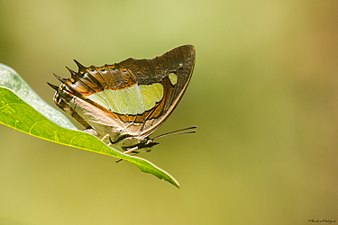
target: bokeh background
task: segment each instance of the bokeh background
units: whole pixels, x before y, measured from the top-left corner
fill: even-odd
[[[72,0],[51,0],[10,1],[0,0],[0,62],[9,65],[17,71],[43,99],[52,105],[53,90],[46,85],[47,81],[57,83],[51,73],[68,76],[65,65],[75,68],[73,57],[85,65],[100,65],[117,62],[129,57],[151,58],[179,45],[190,43],[197,48],[197,62],[191,83],[179,106],[157,133],[198,124],[198,133],[194,135],[180,135],[164,138],[152,152],[142,155],[176,176],[181,184],[181,190],[150,175],[142,173],[134,166],[125,162],[115,164],[113,158],[66,147],[32,137],[0,125],[0,224],[13,225],[84,225],[101,224],[193,225],[292,224],[310,224],[309,219],[325,219],[338,220],[338,37],[338,5],[336,0],[274,0],[270,1],[230,0],[172,0],[168,1],[138,0],[115,1],[107,0],[86,1]]]

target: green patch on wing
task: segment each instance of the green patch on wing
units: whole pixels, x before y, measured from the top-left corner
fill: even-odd
[[[129,87],[123,89],[113,90],[105,90],[101,92],[94,94],[90,95],[88,98],[93,101],[116,113],[127,115],[134,115],[141,114],[148,110],[152,109],[158,101],[159,102],[163,97],[164,92],[163,87],[160,83],[154,83],[149,85],[133,85]]]

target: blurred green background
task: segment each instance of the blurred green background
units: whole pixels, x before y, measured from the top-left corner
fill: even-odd
[[[228,0],[176,0],[166,1],[144,0],[106,1],[52,0],[9,1],[1,0],[0,5],[0,62],[12,66],[42,98],[52,105],[53,90],[46,85],[47,81],[57,83],[51,73],[68,76],[65,65],[75,68],[73,57],[86,66],[118,62],[128,57],[151,58],[179,45],[190,43],[197,48],[197,62],[191,83],[179,106],[157,133],[198,124],[198,133],[194,135],[180,135],[167,137],[150,153],[142,155],[173,174],[181,184],[180,190],[150,175],[142,173],[133,165],[123,162],[115,164],[113,158],[58,145],[32,137],[0,125],[0,225],[84,225],[101,224],[193,225],[292,224],[309,224],[308,219],[327,219],[338,220],[338,160],[337,156],[338,138],[338,5],[336,0],[276,0],[270,1]]]

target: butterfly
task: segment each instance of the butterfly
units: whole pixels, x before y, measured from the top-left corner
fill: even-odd
[[[193,45],[184,45],[168,51],[161,55],[152,59],[139,59],[129,58],[118,63],[98,67],[94,66],[85,67],[75,60],[78,67],[77,73],[66,66],[72,76],[68,78],[62,78],[54,73],[54,76],[62,83],[58,86],[48,83],[56,92],[53,98],[56,105],[76,120],[88,132],[96,136],[110,145],[118,145],[127,152],[134,152],[138,149],[148,149],[159,143],[154,140],[172,133],[196,133],[195,126],[170,132],[151,138],[150,135],[165,121],[175,108],[186,90],[192,75],[195,64],[196,51]]]

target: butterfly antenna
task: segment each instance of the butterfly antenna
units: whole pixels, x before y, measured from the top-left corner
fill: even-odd
[[[196,133],[197,131],[197,126],[190,126],[192,127],[184,128],[176,130],[161,134],[157,136],[151,139],[153,140],[164,137],[169,135],[180,134],[185,134]]]

